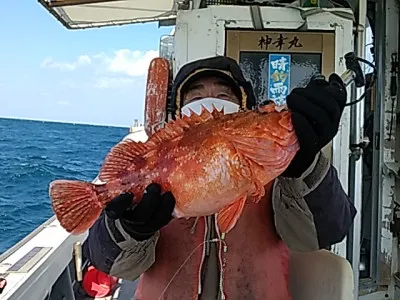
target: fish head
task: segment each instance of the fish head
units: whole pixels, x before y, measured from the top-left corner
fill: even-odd
[[[292,113],[288,108],[278,106],[273,103],[258,106],[255,110],[225,116],[224,125],[221,131],[221,136],[227,139],[233,144],[239,155],[246,157],[252,164],[253,172],[260,180],[264,184],[277,177],[287,168],[299,149],[299,144],[297,136],[292,123]]]

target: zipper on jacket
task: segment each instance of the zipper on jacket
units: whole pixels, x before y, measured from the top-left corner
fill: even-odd
[[[219,298],[220,300],[224,300],[227,298],[226,297],[224,293],[224,276],[226,264],[226,256],[225,254],[228,250],[224,240],[225,238],[225,233],[220,233],[217,222],[217,218],[216,214],[213,220],[214,220],[214,227],[217,234],[219,241],[218,246],[218,250],[219,272]]]
[[[204,219],[205,226],[204,227],[203,243],[204,243],[202,247],[202,255],[198,271],[198,295],[201,295],[202,291],[203,268],[204,263],[205,262],[207,253],[206,254],[207,248],[207,247],[209,243],[205,242],[206,241],[209,234],[210,229],[209,231],[210,226],[209,226],[207,217],[203,217]],[[192,229],[195,227],[199,218],[196,218],[196,220]],[[194,234],[194,229],[193,232]]]

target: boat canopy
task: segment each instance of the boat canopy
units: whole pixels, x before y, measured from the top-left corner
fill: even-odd
[[[39,0],[40,3],[68,29],[80,29],[118,25],[162,21],[173,20],[176,18],[177,4],[177,0],[85,0]]]

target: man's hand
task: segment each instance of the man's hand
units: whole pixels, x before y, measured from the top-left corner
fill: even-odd
[[[313,162],[317,153],[334,138],[338,131],[340,120],[347,98],[347,92],[340,77],[333,73],[329,78],[329,82],[322,80],[313,80],[304,88],[296,88],[287,96],[287,106],[292,112],[292,120],[294,128],[299,140],[300,149],[287,169],[282,175],[288,177],[300,177]]]
[[[125,194],[122,194],[114,199],[106,206],[105,211],[108,217],[115,220],[119,219],[124,230],[133,238],[139,241],[145,240],[151,237],[156,232],[170,222],[172,218],[172,214],[175,204],[175,199],[170,191],[161,195],[161,187],[157,184],[150,184],[146,189],[142,199],[135,207],[132,207],[132,202],[134,195],[129,193]]]

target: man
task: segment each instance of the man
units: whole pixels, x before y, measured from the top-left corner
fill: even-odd
[[[159,185],[150,184],[139,206],[131,207],[133,194],[123,194],[108,205],[104,213],[91,229],[84,247],[85,254],[97,269],[123,279],[134,280],[141,276],[136,295],[137,300],[170,299],[255,299],[284,300],[291,299],[287,284],[288,260],[288,248],[299,251],[311,251],[325,248],[342,240],[347,233],[356,212],[342,188],[335,170],[320,150],[337,134],[340,118],[347,98],[346,91],[337,75],[332,75],[329,83],[325,81],[313,81],[305,88],[295,88],[287,98],[287,103],[292,112],[292,120],[300,145],[300,149],[286,171],[272,183],[266,186],[266,196],[258,204],[247,204],[236,226],[224,237],[220,235],[213,216],[191,219],[173,219],[171,215],[175,201],[171,192],[161,194]],[[225,57],[213,57],[189,63],[181,68],[174,81],[172,95],[174,116],[181,116],[181,109],[207,98],[234,104],[241,109],[253,109],[257,103],[251,86],[245,79],[238,64],[232,59]]]

